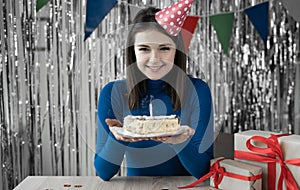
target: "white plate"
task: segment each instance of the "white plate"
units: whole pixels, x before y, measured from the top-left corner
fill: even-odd
[[[179,135],[183,133],[188,130],[189,126],[185,125],[182,125],[177,131],[173,132],[157,133],[141,135],[143,134],[136,134],[127,130],[124,129],[120,127],[109,127],[109,129],[114,131],[120,135],[124,137],[131,138],[137,138],[146,137],[150,138],[152,137],[169,136],[174,136]]]

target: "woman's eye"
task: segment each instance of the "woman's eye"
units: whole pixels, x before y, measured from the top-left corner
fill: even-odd
[[[169,51],[170,49],[170,47],[162,47],[161,50],[164,51]]]
[[[148,48],[139,48],[139,51],[148,51]]]

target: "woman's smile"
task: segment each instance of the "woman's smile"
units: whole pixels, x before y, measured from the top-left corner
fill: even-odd
[[[163,67],[165,66],[163,65],[146,65],[147,69],[148,68],[153,72],[159,72],[159,70]]]

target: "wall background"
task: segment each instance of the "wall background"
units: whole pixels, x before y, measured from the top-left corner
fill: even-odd
[[[84,28],[87,3],[83,0],[52,0],[38,12],[35,12],[35,0],[0,0],[0,138],[1,142],[0,151],[0,185],[2,190],[11,189],[28,175],[94,175],[93,162],[95,146],[97,99],[102,86],[111,80],[123,78],[125,73],[123,56],[128,22],[139,8],[150,5],[163,8],[177,1],[153,0],[141,0],[119,1],[90,37],[84,42]],[[268,45],[265,49],[261,39],[247,17],[241,10],[264,1],[261,0],[234,1],[230,0],[214,1],[210,0],[194,1],[190,15],[197,15],[201,17],[191,43],[189,54],[190,58],[188,71],[191,75],[205,79],[210,85],[214,97],[216,131],[231,134],[242,130],[255,129],[300,134],[300,106],[300,84],[299,25],[278,0],[269,0],[269,32]],[[229,55],[224,54],[212,26],[207,16],[231,11],[236,12],[230,45]]]

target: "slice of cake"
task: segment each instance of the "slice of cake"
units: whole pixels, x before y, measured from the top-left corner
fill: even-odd
[[[136,134],[140,134],[144,135],[147,134],[160,133],[169,132],[173,132],[178,130],[180,126],[179,122],[179,118],[175,115],[165,116],[135,116],[129,115],[124,118],[124,123],[123,127],[126,131],[127,130]]]

